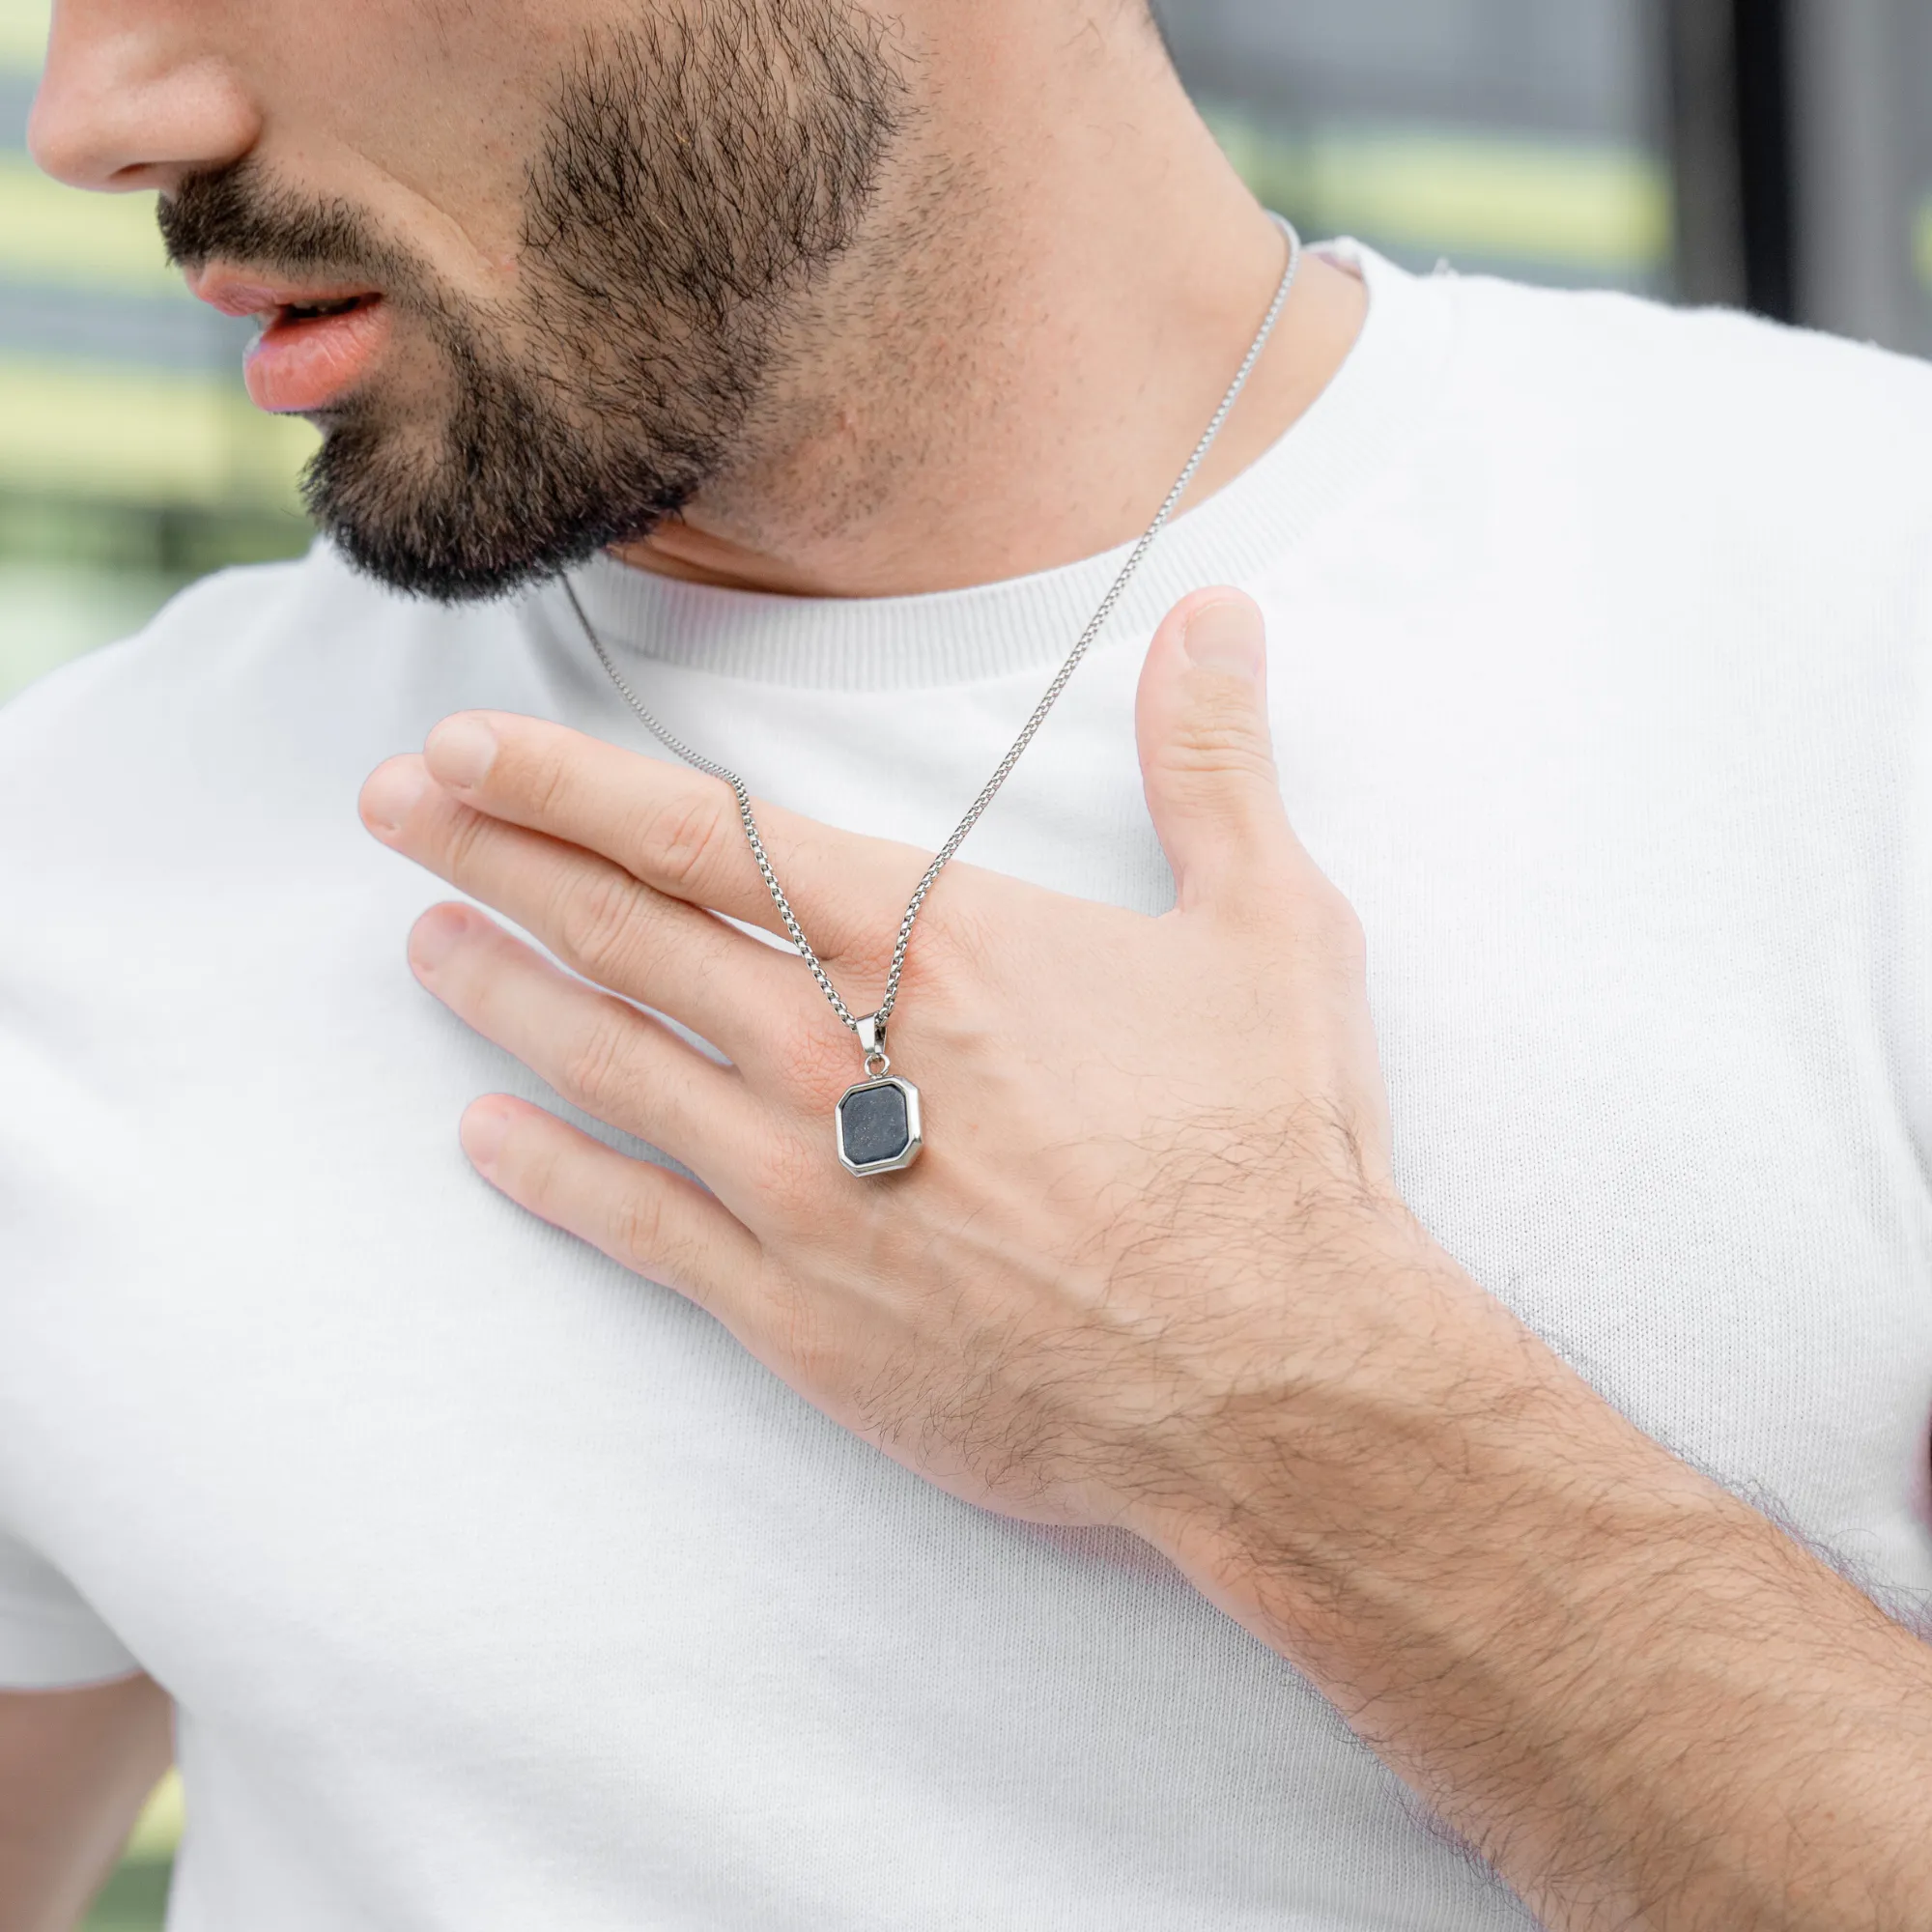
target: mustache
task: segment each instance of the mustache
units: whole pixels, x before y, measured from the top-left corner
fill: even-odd
[[[247,160],[190,175],[157,199],[156,219],[169,266],[194,271],[214,259],[291,275],[326,274],[334,279],[363,278],[392,297],[423,294],[427,283],[420,268],[381,236],[371,218],[349,203],[307,196],[269,180],[253,162]]]

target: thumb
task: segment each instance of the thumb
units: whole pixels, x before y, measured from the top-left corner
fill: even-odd
[[[1136,706],[1137,738],[1148,806],[1177,883],[1181,909],[1228,895],[1295,849],[1280,795],[1266,707],[1266,642],[1264,616],[1252,599],[1232,588],[1213,588],[1192,594],[1172,611],[1156,632],[1142,671]]]

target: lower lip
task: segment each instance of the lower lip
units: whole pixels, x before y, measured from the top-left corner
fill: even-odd
[[[295,320],[280,313],[250,349],[244,362],[245,383],[251,399],[262,410],[278,413],[303,414],[327,410],[361,381],[389,333],[387,304],[377,298],[362,300],[355,309],[335,315]]]

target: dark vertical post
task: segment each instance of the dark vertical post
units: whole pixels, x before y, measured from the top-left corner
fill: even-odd
[[[1787,321],[1796,313],[1798,281],[1792,47],[1788,0],[1665,0],[1673,158],[1676,179],[1679,292],[1687,301],[1743,306]]]
[[[1732,0],[1735,18],[1735,52],[1744,249],[1747,305],[1757,312],[1788,322],[1796,318],[1798,291],[1793,39],[1788,0]]]

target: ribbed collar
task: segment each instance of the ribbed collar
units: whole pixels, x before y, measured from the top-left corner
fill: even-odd
[[[1066,655],[1132,548],[1115,551],[1037,574],[952,591],[870,599],[796,598],[686,583],[601,557],[573,575],[586,611],[612,654],[786,687],[883,691],[972,682],[1053,665]],[[1453,282],[1413,277],[1365,247],[1349,241],[1321,244],[1324,252],[1359,268],[1370,289],[1369,312],[1361,335],[1331,384],[1294,425],[1246,471],[1164,530],[1116,611],[1101,641],[1147,635],[1179,598],[1207,582],[1240,582],[1291,548],[1303,533],[1378,470],[1414,431],[1432,396],[1438,394],[1454,333]],[[554,586],[538,594],[556,636],[570,636],[577,628]]]

